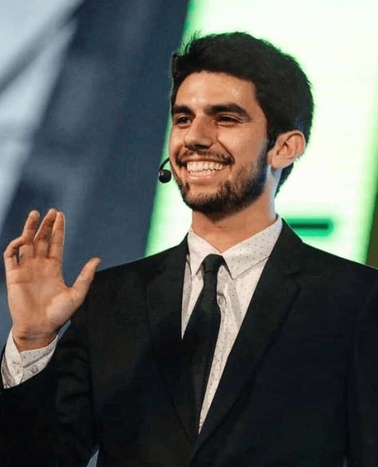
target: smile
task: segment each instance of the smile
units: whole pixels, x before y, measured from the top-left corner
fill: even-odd
[[[191,162],[188,162],[186,167],[188,172],[191,173],[209,173],[223,170],[223,169],[227,166],[223,164],[218,162],[204,161],[195,161]]]

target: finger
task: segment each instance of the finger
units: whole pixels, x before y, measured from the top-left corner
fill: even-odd
[[[7,247],[4,252],[4,263],[6,271],[10,271],[14,269],[18,266],[18,255],[20,247],[24,245],[26,241],[25,236],[21,236],[11,241]]]
[[[63,212],[57,212],[57,213],[53,228],[48,252],[48,256],[59,261],[62,261],[64,242],[64,238],[65,220]]]
[[[74,300],[77,307],[83,302],[86,295],[93,280],[96,270],[100,263],[102,259],[96,257],[89,260],[82,269],[79,275],[73,285],[71,290],[74,295]]]
[[[25,241],[20,247],[18,254],[19,260],[33,257],[34,252],[33,243],[34,237],[37,229],[40,216],[38,211],[34,210],[29,213],[29,214],[25,222],[22,234],[22,237],[24,237]]]
[[[57,211],[54,209],[50,209],[47,213],[42,221],[38,230],[34,238],[34,256],[39,257],[46,257],[48,253],[49,248],[49,244],[57,214]]]

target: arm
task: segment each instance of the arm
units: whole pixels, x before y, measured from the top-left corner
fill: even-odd
[[[66,465],[81,466],[90,457],[94,442],[94,432],[90,401],[89,366],[86,347],[85,326],[71,326],[65,348],[55,353],[50,364],[38,374],[18,386],[0,392],[0,422],[3,433],[0,440],[2,455],[0,464],[5,466],[24,465],[35,467]],[[71,317],[84,300],[99,260],[94,258],[86,264],[72,287],[67,287],[62,277],[61,264],[63,250],[64,222],[63,214],[51,209],[38,227],[38,213],[32,211],[26,221],[22,236],[10,243],[4,254],[9,305],[13,326],[13,340],[19,352],[27,352],[49,345],[56,337],[59,330]],[[63,415],[61,411],[61,399],[67,395],[67,390],[73,396],[66,399]]]
[[[59,343],[50,363],[40,372],[21,384],[3,391],[0,397],[0,405],[3,412],[4,438],[4,446],[0,453],[0,465],[7,467],[18,465],[26,465],[30,467],[77,467],[86,465],[93,454],[96,443],[92,406],[92,389],[87,344],[85,319],[86,311],[83,307],[83,319],[74,319]]]

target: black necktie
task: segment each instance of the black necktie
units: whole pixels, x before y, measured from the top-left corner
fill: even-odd
[[[210,372],[221,319],[220,312],[217,302],[217,276],[219,268],[224,261],[222,256],[214,254],[210,254],[204,260],[202,264],[204,272],[204,285],[193,311],[186,329],[183,339],[184,351],[187,358],[192,375],[194,393],[196,408],[197,423],[198,423],[203,400],[205,393]]]

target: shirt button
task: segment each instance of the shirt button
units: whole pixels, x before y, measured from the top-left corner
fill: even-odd
[[[30,369],[31,373],[36,374],[38,371],[38,366],[34,364],[35,365],[32,365]]]
[[[217,300],[219,306],[222,306],[225,302],[225,300],[223,296],[219,296]]]

